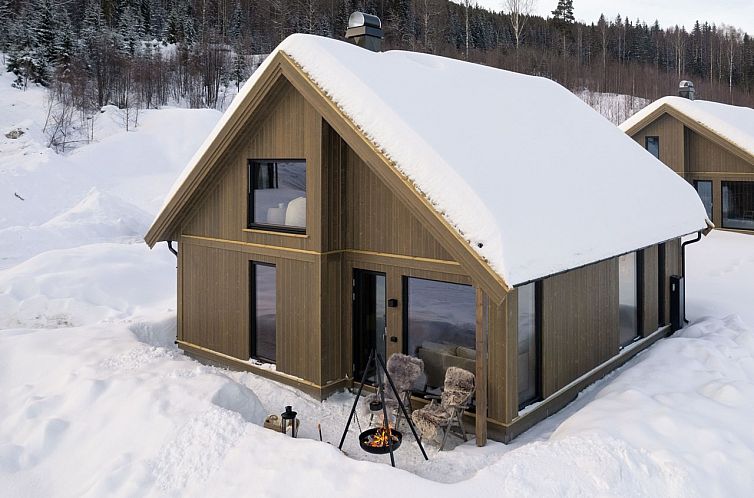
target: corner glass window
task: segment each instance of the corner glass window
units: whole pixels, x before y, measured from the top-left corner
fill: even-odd
[[[637,254],[634,252],[619,257],[619,343],[621,348],[626,346],[635,340],[639,336],[638,317],[638,296],[637,273]]]
[[[536,283],[531,283],[517,288],[518,298],[518,358],[517,362],[519,407],[522,408],[540,398],[538,385],[539,381],[539,339],[536,309]]]
[[[443,386],[446,370],[453,366],[475,373],[476,347],[476,309],[475,305],[476,295],[473,286],[415,278],[407,278],[403,281],[405,286],[406,320],[405,327],[407,354],[423,359],[426,377],[425,390],[436,390]]]
[[[260,228],[292,232],[304,233],[306,228],[306,163],[302,160],[253,160],[249,162],[248,209],[248,228]]]
[[[658,136],[647,136],[645,139],[645,147],[648,152],[653,155],[658,159],[660,158],[660,142]]]
[[[251,263],[251,321],[251,358],[268,363],[275,363],[276,359],[276,266],[262,263]]]
[[[727,228],[745,230],[754,230],[754,182],[736,181],[731,182],[722,182],[722,224],[723,228]]]
[[[702,202],[704,206],[709,220],[712,220],[713,200],[712,181],[702,180],[694,180],[694,185]]]

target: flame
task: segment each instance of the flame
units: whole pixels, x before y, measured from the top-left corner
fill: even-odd
[[[371,447],[385,447],[389,445],[389,437],[392,437],[394,446],[398,442],[398,438],[394,435],[393,435],[390,427],[385,427],[383,426],[376,431],[374,435],[369,437],[365,443],[367,445]]]

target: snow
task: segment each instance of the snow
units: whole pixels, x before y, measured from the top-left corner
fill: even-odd
[[[257,376],[203,365],[181,354],[175,346],[175,258],[166,249],[151,251],[129,231],[159,206],[158,189],[165,191],[219,114],[166,109],[144,114],[143,126],[130,133],[113,126],[108,136],[61,157],[46,149],[33,117],[44,107],[42,91],[9,91],[0,83],[0,130],[14,127],[23,119],[30,119],[22,150],[16,143],[2,141],[0,160],[0,230],[22,229],[54,235],[45,247],[42,238],[0,238],[2,253],[14,254],[0,273],[0,494],[13,497],[184,496],[385,496],[385,484],[415,496],[748,496],[754,487],[754,436],[750,420],[754,407],[754,236],[715,231],[687,249],[688,328],[659,343],[581,393],[577,400],[507,445],[491,442],[483,448],[451,438],[451,451],[440,452],[428,444],[429,462],[424,461],[409,435],[396,455],[398,469],[390,468],[387,457],[370,456],[356,449],[356,425],[348,436],[343,454],[336,449],[353,397],[344,391],[321,403],[294,389]],[[259,426],[265,414],[281,412],[291,404],[303,420],[297,441]],[[13,200],[19,185],[33,202]],[[321,424],[325,442],[318,442],[317,423]],[[161,141],[172,148],[170,152],[152,145]],[[15,115],[11,104],[27,108]]]
[[[698,100],[692,101],[683,97],[669,96],[658,99],[628,119],[620,125],[620,130],[627,131],[664,105],[678,112],[729,141],[748,153],[754,156],[754,109],[715,102]]]
[[[397,167],[461,235],[510,286],[607,258],[706,228],[706,213],[694,189],[679,178],[565,88],[549,80],[430,55],[398,51],[374,53],[347,43],[310,35],[295,34],[285,39],[273,53],[285,52]],[[239,95],[181,175],[168,196],[168,202],[241,107],[273,57],[269,58],[244,86]],[[556,240],[558,251],[551,250]]]

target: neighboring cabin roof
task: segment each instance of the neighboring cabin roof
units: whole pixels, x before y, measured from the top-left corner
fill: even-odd
[[[750,159],[754,157],[754,108],[735,106],[709,101],[690,100],[682,97],[669,96],[658,99],[625,121],[618,127],[623,131],[630,134],[638,132],[656,118],[668,111],[677,113],[691,122],[700,126],[704,130],[717,136],[748,155]]]
[[[436,56],[400,51],[374,53],[340,41],[308,35],[292,35],[281,43],[267,60],[282,52],[287,55],[414,187],[507,285],[516,285],[625,253],[706,228],[706,212],[693,188],[569,91],[552,81]],[[167,206],[226,127],[267,68],[264,63],[246,84],[209,138],[188,165],[165,202]],[[147,236],[150,245],[157,241],[154,226],[166,216],[164,207]]]

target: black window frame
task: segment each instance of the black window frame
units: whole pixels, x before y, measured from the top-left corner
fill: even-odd
[[[659,160],[660,158],[660,137],[655,135],[651,135],[653,136],[645,136],[645,149],[651,154]],[[656,141],[657,147],[657,155],[651,153],[649,147],[649,143],[650,139],[654,139]]]
[[[708,183],[710,186],[710,210],[707,214],[711,221],[714,213],[714,204],[715,200],[714,189],[714,181],[707,179],[693,179],[693,185],[701,200],[701,195],[699,195],[699,191],[698,184],[701,182]]]
[[[635,294],[636,310],[636,334],[629,342],[621,343],[620,333],[621,331],[620,314],[619,317],[618,342],[618,350],[621,351],[643,338],[643,289],[644,281],[643,277],[644,261],[644,255],[643,250],[638,250],[620,255],[623,256],[634,254],[635,264],[635,284],[636,290]],[[619,271],[618,284],[620,289],[620,273]],[[620,305],[620,290],[619,291],[619,307]]]
[[[308,209],[308,179],[309,173],[307,159],[299,158],[253,158],[247,160],[247,229],[253,229],[303,235],[307,234],[309,220],[307,215],[305,222],[307,226],[303,227],[298,227],[254,222],[255,202],[254,193],[257,186],[257,178],[256,171],[252,171],[253,168],[263,163],[304,163],[306,178],[306,187],[307,211]]]
[[[474,288],[472,284],[468,284],[432,278],[419,277],[410,275],[402,275],[402,280],[401,284],[402,288],[402,329],[402,348],[401,346],[402,353],[413,357],[414,355],[408,349],[409,342],[409,279],[429,281],[447,284],[457,285],[472,288]],[[475,414],[476,408],[472,399],[472,405],[468,411]],[[427,391],[413,391],[417,394],[426,394]],[[476,324],[473,336],[476,343]],[[476,308],[473,313],[476,314]],[[477,348],[475,343],[474,349]]]
[[[249,334],[250,340],[250,350],[249,355],[251,359],[264,363],[272,364],[276,364],[276,358],[271,359],[260,356],[257,353],[257,300],[256,277],[256,267],[259,266],[271,267],[275,269],[275,314],[277,320],[277,291],[278,287],[277,282],[277,264],[258,261],[249,261],[249,278],[250,318],[249,322],[250,326]],[[277,354],[277,340],[275,346]],[[275,328],[277,334],[277,321]]]
[[[754,230],[751,228],[737,227],[726,225],[726,216],[727,212],[725,208],[726,206],[726,196],[725,198],[726,188],[732,184],[752,184],[754,187],[754,181],[746,179],[747,180],[725,180],[721,181],[721,227],[725,229],[735,230],[747,232],[753,232]],[[727,200],[728,204],[731,200]]]
[[[535,327],[534,331],[536,342],[536,349],[535,354],[537,365],[535,372],[535,388],[536,392],[534,397],[524,401],[518,400],[518,410],[520,411],[529,406],[543,400],[543,368],[542,329],[543,308],[542,305],[542,280],[538,280],[533,282],[535,286],[534,290],[535,310]]]

